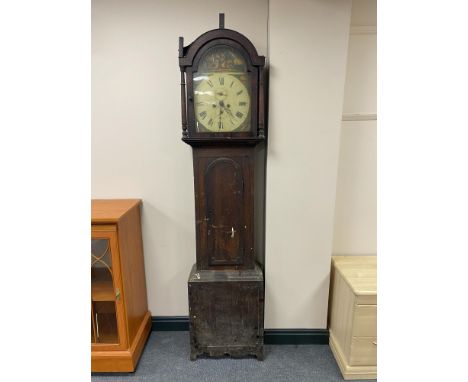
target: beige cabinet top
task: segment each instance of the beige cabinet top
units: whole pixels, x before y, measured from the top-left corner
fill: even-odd
[[[343,278],[349,285],[356,295],[376,295],[377,289],[377,261],[376,256],[332,256],[332,263],[336,271],[340,273]]]

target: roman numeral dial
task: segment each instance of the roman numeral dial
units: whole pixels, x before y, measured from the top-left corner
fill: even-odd
[[[202,74],[194,76],[194,101],[197,131],[202,132],[222,132],[245,131],[249,130],[250,126],[248,118],[250,117],[250,97],[248,89],[235,73],[231,73],[218,72],[214,73]]]

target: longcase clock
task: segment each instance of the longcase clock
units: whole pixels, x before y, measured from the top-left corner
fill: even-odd
[[[262,266],[258,264],[258,232],[262,232],[261,200],[264,186],[261,180],[262,170],[258,164],[259,151],[264,154],[265,128],[265,99],[264,76],[265,58],[258,55],[254,46],[246,37],[235,31],[224,28],[224,14],[220,14],[219,28],[204,33],[189,45],[184,47],[183,38],[179,38],[179,63],[181,74],[182,140],[192,147],[193,155],[196,227],[196,262],[189,276],[188,286],[190,321],[191,355],[192,360],[203,354],[210,356],[240,356],[253,355],[263,360],[264,280]]]

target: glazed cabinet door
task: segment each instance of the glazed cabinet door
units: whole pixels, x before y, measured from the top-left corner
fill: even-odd
[[[118,350],[127,348],[127,342],[125,326],[125,314],[123,300],[123,295],[116,226],[93,225],[92,227],[91,248],[91,342],[93,350]]]

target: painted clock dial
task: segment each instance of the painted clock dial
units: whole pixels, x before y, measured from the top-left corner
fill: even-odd
[[[206,129],[212,132],[231,132],[239,129],[244,122],[249,114],[250,106],[250,97],[247,89],[243,83],[236,77],[230,74],[221,72],[208,75],[199,80],[199,84],[195,90],[195,95],[194,99],[195,105],[195,110],[197,123],[202,125]]]
[[[208,50],[201,59],[198,72],[194,73],[193,81],[194,85],[195,124],[198,132],[219,133],[250,131],[250,117],[251,101],[249,81],[249,74],[246,69],[246,64],[243,57],[231,47],[219,46]]]

